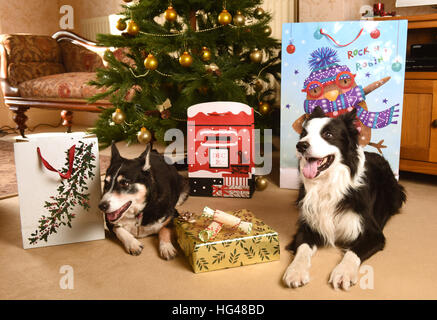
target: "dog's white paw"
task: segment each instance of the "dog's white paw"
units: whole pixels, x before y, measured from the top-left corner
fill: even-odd
[[[136,256],[140,255],[144,247],[141,242],[134,238],[126,243],[125,242],[125,247],[127,252],[132,255]]]
[[[344,262],[343,261],[335,267],[330,276],[329,283],[331,283],[334,289],[338,289],[340,288],[347,291],[351,286],[355,285],[358,281],[358,266],[355,264]]]
[[[159,247],[159,251],[160,255],[163,259],[168,260],[173,259],[177,254],[177,249],[173,246],[171,242],[160,242]]]
[[[287,269],[284,274],[283,279],[284,284],[288,287],[293,288],[297,288],[306,284],[309,283],[310,279],[309,272],[309,268],[306,267],[302,265],[298,265],[294,266],[293,262]]]

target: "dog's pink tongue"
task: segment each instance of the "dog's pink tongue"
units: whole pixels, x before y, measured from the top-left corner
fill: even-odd
[[[317,174],[317,167],[318,169],[317,161],[307,161],[307,162],[304,167],[302,172],[305,177],[309,179],[310,179],[314,178]]]
[[[106,215],[108,219],[109,220],[111,221],[116,219],[117,217],[118,209],[117,211],[110,213],[106,213]]]

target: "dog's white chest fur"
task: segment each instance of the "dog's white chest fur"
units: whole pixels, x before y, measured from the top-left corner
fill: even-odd
[[[337,162],[335,171],[316,180],[312,180],[303,178],[306,192],[305,196],[301,201],[301,217],[313,230],[318,232],[324,239],[326,243],[335,246],[336,241],[350,242],[355,240],[361,233],[363,229],[361,216],[354,212],[348,211],[338,212],[337,206],[344,197],[347,192],[348,188],[358,188],[362,182],[361,178],[364,172],[364,155],[360,149],[360,164],[356,177],[351,179],[349,169],[344,165]]]
[[[350,242],[356,239],[362,231],[362,222],[360,216],[354,212],[350,211],[336,213],[336,207],[320,204],[322,205],[313,205],[304,202],[313,201],[303,199],[303,208],[301,213],[301,217],[313,230],[318,232],[324,239],[326,243],[335,246],[336,241]]]

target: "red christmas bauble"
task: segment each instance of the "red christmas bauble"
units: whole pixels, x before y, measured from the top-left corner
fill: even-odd
[[[286,49],[289,54],[293,54],[295,51],[295,46],[292,44],[291,44],[287,46],[287,49]]]
[[[370,34],[370,36],[374,39],[375,39],[379,38],[380,34],[380,31],[377,29],[373,30]]]

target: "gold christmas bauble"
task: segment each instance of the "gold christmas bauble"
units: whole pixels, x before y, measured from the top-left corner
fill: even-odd
[[[270,113],[271,111],[271,107],[269,103],[265,102],[260,102],[259,105],[259,111],[262,115],[266,115]]]
[[[266,36],[270,36],[272,33],[272,28],[270,26],[266,26],[263,31],[263,32]]]
[[[134,22],[136,21],[130,20],[127,27],[127,30],[126,30],[128,34],[134,36],[138,35],[139,31],[140,31],[139,26]]]
[[[185,51],[180,57],[179,60],[180,64],[184,67],[190,67],[193,61],[193,59],[191,55],[189,53]]]
[[[171,6],[169,6],[167,10],[166,9],[164,13],[164,17],[167,21],[171,22],[174,22],[177,18],[177,13],[175,9]]]
[[[258,176],[255,180],[256,190],[261,191],[265,190],[267,188],[268,184],[268,182],[266,178],[262,176]]]
[[[143,143],[141,144],[146,144],[150,143],[152,139],[152,135],[150,131],[147,128],[143,127],[142,127],[140,131],[137,134],[137,138],[138,142]]]
[[[105,50],[103,57],[103,60],[107,62],[108,62],[108,61],[112,54],[112,51],[110,49],[106,49],[108,50]]]
[[[154,55],[150,53],[144,61],[144,65],[146,69],[151,70],[156,70],[158,66],[158,61]]]
[[[254,85],[254,89],[256,92],[260,92],[263,88],[263,84],[262,81],[258,80],[257,80]]]
[[[261,50],[255,49],[250,54],[250,60],[255,63],[260,63],[262,61],[263,57],[263,52]]]
[[[259,7],[255,9],[254,14],[255,18],[260,19],[262,18],[265,13],[265,11],[261,8]]]
[[[222,25],[227,25],[231,23],[232,21],[232,17],[230,13],[225,9],[223,9],[223,11],[219,14],[218,18],[218,22]]]
[[[125,120],[125,114],[120,110],[122,109],[117,108],[112,114],[112,121],[116,124],[120,124],[124,122]]]
[[[203,47],[201,51],[201,57],[202,61],[206,61],[205,62],[210,60],[211,58],[211,52],[207,47]]]
[[[127,25],[125,21],[122,20],[124,19],[119,19],[116,24],[116,28],[120,31],[122,31],[126,29]]]
[[[233,16],[233,21],[236,26],[243,26],[245,23],[245,18],[242,14],[241,11],[237,11],[234,17]]]

